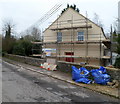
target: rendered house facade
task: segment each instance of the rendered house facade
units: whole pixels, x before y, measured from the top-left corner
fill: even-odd
[[[45,49],[53,49],[57,51],[55,52],[51,52],[51,54],[46,58],[52,59],[56,61],[61,61],[73,63],[79,63],[84,62],[91,65],[104,65],[104,66],[108,65],[108,64],[110,60],[110,56],[109,52],[110,46],[110,41],[107,39],[106,38],[102,28],[84,16],[71,8],[68,8],[65,12],[58,17],[44,32],[43,47]]]

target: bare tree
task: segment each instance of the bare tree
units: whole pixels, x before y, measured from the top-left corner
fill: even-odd
[[[2,48],[2,35],[0,33],[0,54],[1,56]]]
[[[115,22],[114,20],[113,25],[114,31],[119,32],[118,25],[120,21],[120,19],[119,18],[115,18]]]
[[[5,21],[3,21],[3,25],[2,29],[3,33],[2,33],[4,37],[3,36],[2,43],[2,50],[9,53],[12,53],[13,45],[14,44],[16,40],[13,35],[14,31],[15,24],[14,26],[13,21],[9,20]]]
[[[2,32],[4,33],[2,33],[5,37],[6,38],[10,38],[14,33],[15,28],[14,30],[15,27],[15,23],[14,25],[12,20],[6,20],[4,22],[3,20],[3,25]]]
[[[101,27],[103,27],[103,24],[99,17],[100,16],[96,13],[94,13],[94,16],[93,21],[98,25]]]
[[[33,41],[41,41],[42,39],[41,33],[40,29],[39,29],[36,27],[31,27],[31,28],[27,30],[23,33],[21,33],[22,38],[26,39],[24,40]]]
[[[40,41],[41,39],[41,32],[37,27],[33,27],[31,31],[31,35],[33,36],[33,40],[36,41]]]
[[[30,41],[34,41],[33,36],[29,35],[25,35],[24,37],[21,37],[25,40]]]

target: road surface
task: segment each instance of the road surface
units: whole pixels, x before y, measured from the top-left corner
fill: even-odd
[[[74,104],[76,102],[106,102],[103,104],[108,104],[108,102],[115,102],[119,101],[115,98],[111,97],[101,94],[92,91],[78,86],[72,85],[68,83],[52,78],[45,75],[41,75],[41,74],[24,69],[24,68],[13,65],[6,62],[2,62],[2,101],[5,102],[66,102]]]

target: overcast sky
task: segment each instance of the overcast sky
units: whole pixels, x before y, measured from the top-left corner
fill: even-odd
[[[120,1],[120,0],[0,0],[0,32],[1,34],[2,24],[3,22],[1,21],[8,20],[13,20],[14,24],[16,24],[16,29],[15,29],[17,33],[19,33],[23,31],[32,25],[37,21],[46,13],[56,4],[62,3],[63,4],[59,11],[55,14],[48,20],[39,26],[40,27],[44,30],[48,25],[55,20],[60,13],[62,9],[63,9],[66,7],[67,3],[72,4],[76,4],[76,6],[80,9],[80,13],[84,15],[86,15],[86,10],[88,14],[88,17],[92,20],[94,16],[94,13],[96,13],[100,16],[99,17],[104,25],[105,30],[103,31],[108,32],[110,31],[110,25],[114,23],[114,22],[118,16],[118,1]],[[63,2],[64,1],[66,2]]]

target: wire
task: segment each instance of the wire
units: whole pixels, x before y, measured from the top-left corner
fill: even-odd
[[[59,10],[62,5],[63,4],[57,4],[52,8],[45,14],[36,22],[31,26],[22,32],[19,34],[21,34],[32,29],[34,27],[35,27],[39,26],[47,20]]]

